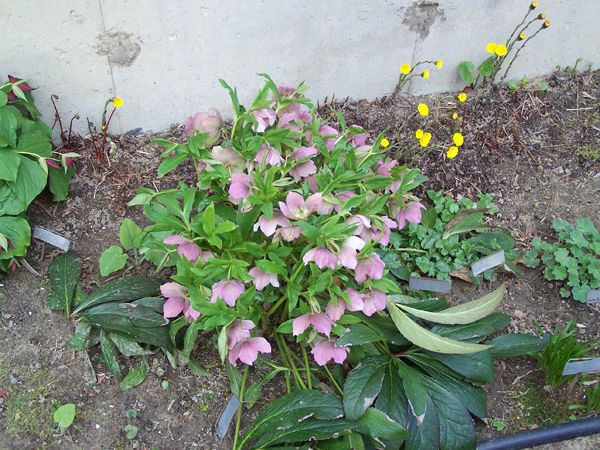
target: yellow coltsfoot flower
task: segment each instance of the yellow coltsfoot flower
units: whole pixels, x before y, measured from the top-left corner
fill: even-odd
[[[417,129],[415,132],[415,135],[416,139],[421,139],[424,133],[425,132],[421,129]]]
[[[388,139],[387,138],[383,138],[380,142],[381,147],[386,148],[388,147],[390,143]]]
[[[452,115],[452,119],[457,120],[459,118],[459,114],[456,112],[455,111]]]
[[[546,19],[546,15],[543,13],[541,13],[536,17],[540,20],[544,20]]]
[[[432,137],[432,134],[429,132],[424,132],[422,136],[419,140],[421,147],[427,147]]]
[[[405,75],[409,74],[412,70],[412,69],[411,65],[407,64],[402,64],[400,67],[400,72]]]
[[[520,40],[520,41],[525,39],[526,38],[526,34],[523,32],[518,35],[518,40]]]
[[[430,74],[428,70],[423,70],[422,74],[421,72],[421,77],[425,79],[429,79],[430,75]]]
[[[495,54],[500,57],[504,57],[507,53],[507,51],[508,51],[506,46],[502,44],[498,44],[495,49]]]
[[[119,97],[115,97],[112,99],[112,103],[115,108],[119,108],[123,106],[124,102],[122,98]]]
[[[435,61],[435,65],[437,69],[441,69],[443,65],[443,60],[439,59]]]
[[[459,147],[463,145],[464,141],[464,136],[463,138],[462,134],[457,132],[453,134],[453,138],[452,138],[455,145]]]
[[[545,20],[545,21],[542,26],[542,28],[549,28],[549,27],[551,24],[549,20]]]
[[[537,8],[538,6],[538,2],[536,1],[532,1],[534,2],[531,2],[530,6],[530,10],[533,10]]]
[[[459,150],[457,146],[452,146],[448,148],[447,153],[446,155],[448,159],[452,159],[456,157],[458,153]]]
[[[486,51],[489,53],[495,53],[495,52],[497,45],[495,42],[489,42],[486,46]]]
[[[466,102],[467,98],[467,94],[464,92],[462,92],[457,95],[457,100],[462,103]]]
[[[424,117],[429,115],[429,109],[427,105],[423,103],[420,103],[417,108],[419,114]]]

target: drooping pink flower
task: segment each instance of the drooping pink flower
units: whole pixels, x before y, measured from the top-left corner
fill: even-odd
[[[244,284],[239,281],[231,279],[223,280],[216,283],[212,286],[212,293],[210,302],[215,303],[219,297],[230,307],[234,307],[238,298],[240,297],[245,290]]]
[[[309,158],[317,154],[317,149],[313,147],[297,147],[292,153],[292,159],[299,163],[288,172],[293,176],[296,181],[307,177],[316,173],[316,168],[315,163],[311,160]]]
[[[286,226],[278,229],[275,233],[275,238],[279,239],[283,239],[284,241],[289,242],[293,241],[299,237],[303,233],[303,228],[299,226]]]
[[[348,224],[356,225],[356,229],[353,232],[354,235],[362,235],[366,230],[371,228],[371,220],[363,215],[357,214],[358,215],[351,216],[348,220]]]
[[[375,171],[378,175],[386,177],[390,177],[391,175],[391,169],[397,165],[399,161],[395,160],[391,160],[387,162],[383,161],[378,161],[374,166]]]
[[[347,268],[351,269],[355,269],[357,265],[357,252],[363,249],[366,244],[362,239],[356,236],[349,236],[344,242],[338,256],[338,260],[341,265]]]
[[[270,284],[275,287],[279,287],[280,285],[276,274],[261,271],[257,266],[249,270],[249,274],[253,277],[253,282],[257,290],[261,291],[263,289]]]
[[[357,160],[361,160],[367,156],[370,152],[372,148],[370,145],[362,145],[355,148],[355,153]]]
[[[334,209],[339,213],[345,202],[356,195],[354,192],[350,191],[344,191],[339,193],[338,193],[336,197],[341,203],[334,206]]]
[[[258,123],[253,126],[254,132],[264,132],[267,128],[275,123],[276,116],[275,111],[271,108],[265,108],[251,111],[249,114],[255,118]]]
[[[296,90],[296,88],[292,86],[289,86],[281,85],[277,87],[278,93],[279,93],[281,97],[291,97],[294,93]]]
[[[311,192],[317,192],[319,191],[319,187],[318,186],[317,181],[314,175],[309,175],[305,180]]]
[[[382,224],[375,224],[369,229],[364,229],[360,236],[365,242],[378,241],[380,245],[385,246],[389,244],[389,240],[391,235],[391,230],[397,228],[397,223],[388,217],[386,216],[381,216],[377,217],[382,221]]]
[[[347,305],[347,309],[353,312],[362,311],[364,304],[364,295],[351,288],[347,288],[345,292],[349,299],[349,304]]]
[[[327,249],[323,247],[318,247],[308,250],[303,257],[303,261],[306,266],[312,261],[321,269],[326,268],[335,269],[337,262],[338,258],[331,252]]]
[[[35,89],[30,86],[26,81],[22,83],[17,86],[24,92],[29,92]],[[12,102],[13,101],[17,100],[17,98],[15,94],[11,90],[7,95],[7,99]],[[8,75],[9,82],[14,84],[20,81],[22,80],[20,79],[10,75]]]
[[[254,362],[258,357],[259,352],[266,354],[271,353],[271,347],[267,340],[262,337],[249,337],[238,342],[230,349],[228,358],[230,363],[235,367],[238,359],[243,363],[252,366]]]
[[[194,265],[199,258],[204,263],[214,255],[209,251],[204,251],[191,240],[179,235],[170,235],[164,238],[163,243],[170,245],[177,245],[177,251],[179,255],[185,257]]]
[[[319,129],[319,134],[324,140],[325,145],[328,150],[333,150],[336,142],[339,135],[339,131],[327,124],[322,124]]]
[[[311,116],[309,111],[304,105],[298,104],[291,104],[286,107],[279,116],[278,125],[279,128],[286,128],[296,132],[300,132],[303,125],[311,122]]]
[[[349,350],[347,346],[337,346],[336,344],[337,340],[329,339],[319,339],[314,346],[311,352],[317,364],[321,366],[325,366],[331,360],[338,364],[342,364],[347,357]]]
[[[366,142],[368,135],[365,133],[360,133],[358,134],[354,134],[352,138],[352,142],[356,148],[357,147],[367,144],[366,143]]]
[[[382,311],[386,308],[387,304],[387,298],[386,294],[379,290],[375,289],[370,289],[368,293],[363,293],[363,304],[362,311],[365,315],[370,317],[378,311]]]
[[[284,215],[290,219],[297,220],[303,220],[309,217],[313,212],[317,211],[322,202],[322,193],[316,193],[309,196],[306,200],[297,192],[289,191],[286,197],[286,202],[279,202],[279,209]]]
[[[197,133],[206,133],[207,137],[204,144],[207,148],[212,146],[218,142],[221,134],[222,118],[219,112],[215,110],[215,114],[211,114],[207,112],[199,112],[188,118],[185,122],[185,128],[186,134],[191,135]]]
[[[337,299],[337,302],[329,301],[326,308],[326,313],[334,322],[338,320],[343,316],[347,306],[345,302],[341,299]]]
[[[355,269],[355,280],[362,283],[368,278],[374,280],[378,280],[382,278],[385,266],[385,263],[381,259],[377,253],[373,253],[367,257],[359,259]]]
[[[250,320],[236,320],[229,326],[227,330],[228,348],[230,349],[239,342],[245,339],[250,337],[250,330],[255,328],[255,324]]]
[[[250,175],[243,173],[234,173],[231,177],[231,183],[228,191],[229,195],[229,199],[232,203],[237,204],[242,200],[246,198],[250,195],[251,188],[253,184],[253,179]]]
[[[275,148],[267,144],[263,144],[258,151],[254,160],[254,161],[260,165],[280,166],[284,161],[284,160]]]
[[[422,215],[420,210],[425,208],[425,206],[419,202],[412,201],[408,203],[407,208],[403,209],[399,211],[396,217],[398,224],[398,229],[403,229],[406,225],[407,222],[419,224],[421,221]]]
[[[167,300],[165,302],[163,306],[163,317],[166,319],[176,317],[183,312],[185,319],[191,322],[200,316],[200,313],[193,309],[187,298],[187,288],[175,282],[169,282],[164,284],[160,287],[161,293]]]
[[[317,332],[322,333],[328,336],[330,335],[333,322],[331,318],[325,313],[319,313],[309,312],[294,319],[292,323],[293,335],[297,336],[301,334],[311,325]]]
[[[239,173],[244,171],[245,167],[245,161],[243,157],[233,149],[228,147],[226,148],[218,146],[212,149],[211,154],[214,159],[219,162],[224,166],[232,173]]]
[[[275,232],[277,227],[286,227],[291,226],[291,222],[277,210],[274,210],[271,220],[265,214],[261,215],[257,222],[253,225],[253,230],[256,231],[260,228],[261,231],[267,236],[272,236]]]

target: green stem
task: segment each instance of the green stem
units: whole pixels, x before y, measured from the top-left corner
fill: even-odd
[[[269,310],[266,315],[267,318],[269,318],[279,307],[286,299],[287,301],[287,293],[284,293],[284,294]]]
[[[398,248],[393,250],[400,252],[401,251],[412,252],[423,253],[427,253],[427,251],[413,248]]]
[[[237,412],[236,427],[234,436],[233,449],[236,450],[237,448],[237,442],[239,437],[239,433],[241,425],[241,420],[243,409],[244,394],[249,366],[246,365],[243,373],[240,390],[240,399],[239,397],[240,405]]]
[[[276,341],[278,345],[279,351],[285,364],[287,364],[291,371],[294,377],[294,380],[297,386],[301,386],[304,390],[306,387],[303,382],[295,365],[292,360],[290,355],[286,351],[287,347],[283,338],[281,335],[276,335]]]
[[[308,359],[306,350],[305,350],[304,346],[301,346],[305,366],[307,383],[309,389],[312,389],[312,380],[310,367]]]
[[[325,369],[325,370],[328,376],[340,394],[341,395],[343,395],[343,391],[326,365],[322,367]]]

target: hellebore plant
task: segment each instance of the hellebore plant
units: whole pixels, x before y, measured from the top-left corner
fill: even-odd
[[[443,396],[430,397],[428,391],[436,382],[419,363],[427,362],[434,373],[444,373],[456,389],[483,395],[460,367],[472,367],[471,355],[488,373],[474,381],[488,381],[493,370],[490,346],[477,343],[490,333],[506,326],[505,315],[490,315],[502,299],[503,287],[481,299],[451,309],[443,299],[432,299],[425,304],[404,295],[377,252],[388,245],[391,231],[419,221],[424,207],[412,192],[425,179],[418,170],[399,165],[382,145],[383,135],[371,136],[362,128],[347,125],[340,114],[338,127],[324,122],[304,94],[305,86],[279,87],[265,74],[266,83],[248,108],[240,104],[235,90],[222,81],[233,102],[233,123],[228,139],[221,140],[221,116],[198,112],[185,123],[189,138],[184,145],[156,139],[166,149],[158,172],[161,177],[190,158],[199,176],[195,187],[180,181],[177,188],[158,192],[142,187],[129,205],[142,205],[152,225],[138,232],[138,252],[160,269],[172,266],[171,280],[162,286],[165,319],[184,314],[171,322],[171,335],[183,334],[187,357],[200,331],[217,333],[217,346],[242,405],[252,406],[264,381],[246,387],[248,367],[259,363],[272,368],[266,379],[283,374],[289,395],[282,399],[289,414],[274,426],[275,417],[261,417],[238,443],[241,408],[236,425],[234,449],[274,445],[261,439],[261,429],[281,430],[277,442],[301,442],[315,436],[304,429],[287,439],[285,427],[328,427],[316,439],[339,438],[347,442],[392,440],[397,443],[419,432],[415,427],[425,420],[429,426],[447,425],[444,418],[437,419],[434,406]],[[429,331],[430,323],[440,323],[447,331],[455,324],[477,324],[488,321],[478,340],[464,333],[446,334]],[[298,411],[325,395],[332,406],[313,417],[313,411]],[[472,420],[458,399],[452,401],[466,412],[459,431],[475,438]],[[321,381],[329,383],[335,395],[312,389]],[[394,402],[374,401],[386,385],[386,396],[394,396]],[[439,431],[419,439],[440,443]]]

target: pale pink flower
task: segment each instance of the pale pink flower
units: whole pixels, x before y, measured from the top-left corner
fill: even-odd
[[[177,251],[179,255],[185,257],[194,265],[199,258],[204,263],[214,255],[209,251],[204,251],[191,240],[179,235],[171,235],[164,238],[163,243],[170,245],[177,245]]]
[[[284,241],[289,242],[293,241],[299,237],[303,233],[303,228],[299,226],[286,226],[278,229],[275,233],[275,238],[283,239]]]
[[[338,260],[341,265],[347,268],[351,269],[355,269],[357,265],[357,252],[363,249],[366,244],[362,239],[356,236],[349,236],[344,242],[338,256]]]
[[[297,220],[304,220],[310,216],[313,212],[317,211],[322,202],[322,194],[320,193],[313,194],[305,200],[299,193],[291,191],[287,193],[286,202],[279,202],[279,208],[284,215],[290,219]]]
[[[356,195],[354,192],[350,191],[343,191],[345,192],[338,193],[336,197],[341,203],[342,204],[336,204],[334,207],[335,211],[339,213],[345,202]]]
[[[234,173],[231,177],[231,183],[228,191],[229,195],[229,199],[232,203],[237,204],[242,200],[246,199],[250,195],[251,189],[253,183],[253,179],[250,175],[243,173]]]
[[[355,280],[360,283],[364,282],[368,278],[374,280],[378,280],[382,278],[385,266],[384,262],[381,259],[377,253],[372,253],[371,255],[365,258],[359,259],[357,265],[355,269]]]
[[[211,152],[211,156],[217,161],[227,168],[231,173],[239,173],[244,171],[245,167],[245,162],[244,158],[233,149],[228,147],[226,148],[218,146],[213,148]]]
[[[331,360],[338,364],[342,364],[347,357],[349,350],[347,346],[337,346],[336,344],[337,340],[329,339],[319,339],[314,346],[311,352],[317,364],[321,366],[325,366]]]
[[[314,175],[308,176],[305,180],[311,192],[318,192],[319,190],[319,188],[316,179]]]
[[[278,127],[282,128],[286,128],[296,132],[300,132],[303,125],[310,122],[311,120],[310,112],[302,105],[298,104],[292,104],[285,108],[285,111],[280,115],[278,123]]]
[[[321,204],[317,210],[317,213],[321,215],[328,215],[332,213],[334,209],[337,204],[335,203],[330,202],[327,198],[328,197],[323,197],[322,200],[323,200]]]
[[[296,336],[302,334],[310,325],[318,332],[329,336],[333,325],[332,319],[325,313],[319,313],[309,312],[294,319],[292,323],[293,335]]]
[[[362,145],[355,148],[355,153],[356,157],[360,160],[366,157],[370,152],[372,148],[370,145]]]
[[[323,247],[318,247],[308,250],[303,257],[303,261],[306,266],[312,261],[321,269],[326,268],[335,269],[337,262],[337,257],[327,249]]]
[[[324,140],[325,145],[330,151],[334,148],[337,138],[339,135],[339,131],[327,124],[322,124],[319,129],[319,134]]]
[[[361,235],[367,230],[371,229],[371,223],[370,219],[362,215],[358,214],[353,216],[348,219],[348,224],[356,225],[356,229],[353,232],[354,235]]]
[[[163,317],[166,319],[176,317],[183,312],[185,319],[191,322],[200,316],[200,313],[193,309],[187,298],[187,288],[175,282],[169,282],[164,284],[160,287],[161,293],[167,299],[163,306]]]
[[[277,87],[278,93],[279,93],[281,97],[291,97],[294,93],[296,90],[296,88],[292,86],[289,86],[281,85]]]
[[[346,303],[342,299],[338,299],[336,303],[329,301],[326,308],[326,313],[334,322],[338,320],[343,316],[346,309]]]
[[[382,311],[386,308],[387,304],[387,297],[385,293],[376,289],[370,289],[368,293],[363,294],[363,306],[361,310],[365,315],[370,317],[377,312]]]
[[[250,330],[255,328],[255,324],[250,320],[236,320],[228,327],[227,332],[228,344],[228,348],[231,349],[234,345],[243,340],[250,337]]]
[[[240,297],[245,290],[244,284],[239,281],[231,279],[226,280],[222,280],[216,283],[212,287],[212,293],[210,302],[215,303],[219,297],[230,307],[234,307],[238,298]]]
[[[397,165],[399,161],[395,160],[391,160],[387,162],[383,161],[378,161],[374,166],[374,168],[376,172],[379,176],[390,177],[391,175],[391,169]]]
[[[396,217],[398,224],[398,229],[403,229],[406,225],[407,222],[419,224],[421,221],[422,215],[420,210],[425,208],[425,206],[419,202],[412,201],[408,203],[407,208],[403,209],[399,211]]]
[[[255,285],[256,289],[260,291],[270,284],[275,287],[279,287],[280,285],[276,274],[263,272],[257,267],[255,267],[249,270],[249,274],[253,277],[253,282]]]
[[[254,131],[259,132],[264,132],[267,128],[275,123],[276,116],[275,111],[271,108],[264,108],[250,112],[250,115],[256,119],[257,123],[253,127]]]
[[[364,295],[351,288],[347,288],[345,292],[349,299],[349,304],[347,305],[347,309],[353,312],[362,311],[364,303]]]
[[[366,142],[368,135],[365,133],[361,133],[353,135],[352,139],[352,143],[353,143],[355,147],[358,147],[366,144]]]
[[[261,165],[280,166],[284,161],[284,160],[275,148],[267,144],[263,144],[258,151],[254,160],[257,163]]]
[[[266,354],[271,353],[271,347],[267,340],[262,337],[250,337],[242,340],[238,342],[230,349],[228,358],[230,363],[235,367],[238,359],[243,363],[251,366],[258,357],[259,352]]]
[[[217,143],[220,137],[222,122],[222,118],[219,112],[215,110],[215,114],[211,114],[207,112],[199,112],[185,120],[185,128],[186,134],[191,135],[197,133],[206,133],[207,135],[204,145],[207,149]]]
[[[380,226],[379,224],[375,225],[375,224],[369,229],[364,229],[360,236],[365,242],[378,241],[380,245],[385,246],[389,244],[389,240],[391,235],[391,229],[397,228],[397,223],[388,217],[386,216],[377,217],[383,222]]]
[[[260,228],[261,231],[267,236],[272,236],[275,232],[277,227],[286,227],[291,226],[291,222],[277,210],[274,210],[271,220],[265,214],[261,215],[257,222],[253,225],[253,230],[256,231]]]
[[[311,160],[309,158],[317,154],[317,149],[313,147],[297,147],[292,153],[292,159],[298,162],[298,164],[288,171],[294,178],[297,181],[303,178],[305,178],[316,173],[316,168],[315,163]]]

